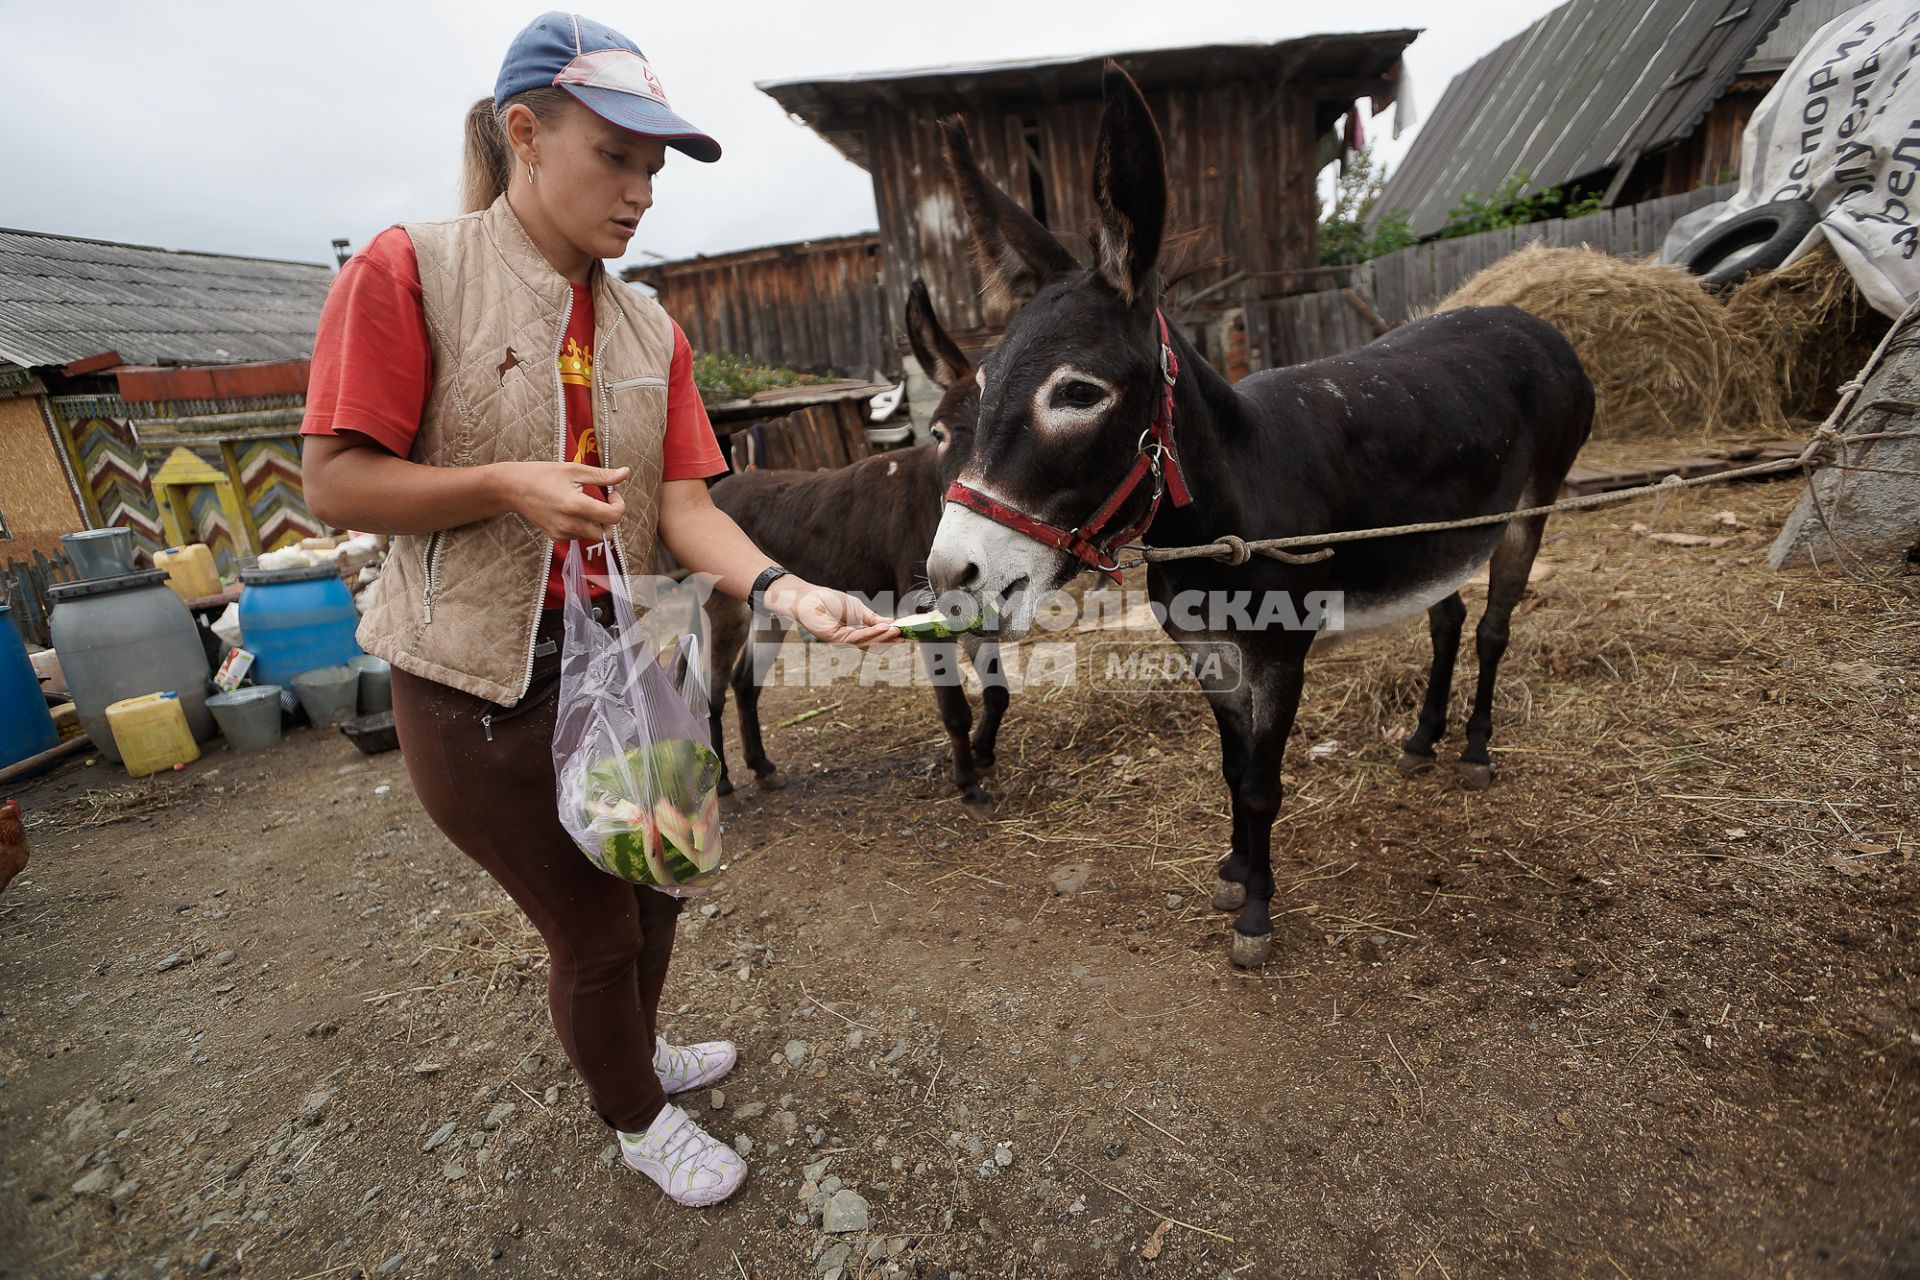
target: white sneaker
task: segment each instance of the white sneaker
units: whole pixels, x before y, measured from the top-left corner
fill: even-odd
[[[705,1042],[684,1047],[671,1045],[657,1036],[653,1066],[667,1094],[675,1094],[702,1087],[719,1081],[733,1069],[737,1059],[737,1047],[730,1041]]]
[[[619,1141],[625,1163],[652,1179],[671,1199],[684,1206],[703,1207],[723,1201],[734,1193],[744,1181],[748,1171],[746,1163],[734,1150],[710,1136],[680,1108],[669,1104],[662,1109],[645,1134],[619,1133]]]

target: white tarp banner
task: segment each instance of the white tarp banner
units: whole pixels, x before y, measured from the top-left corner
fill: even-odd
[[[1777,199],[1810,199],[1823,219],[1786,260],[1791,263],[1813,250],[1824,236],[1874,308],[1897,318],[1920,292],[1920,56],[1920,0],[1873,0],[1830,22],[1810,39],[1755,111],[1743,138],[1741,189],[1730,200],[1695,211],[1676,222],[1663,245],[1662,260],[1673,262],[1688,243],[1732,216]]]

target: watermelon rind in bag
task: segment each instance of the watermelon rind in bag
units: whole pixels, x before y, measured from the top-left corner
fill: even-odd
[[[722,862],[717,785],[720,761],[707,744],[687,739],[671,739],[605,758],[584,768],[580,793],[591,832],[599,837],[597,866],[625,880],[662,887],[689,887],[711,878]]]
[[[560,685],[553,744],[558,819],[585,855],[600,871],[680,897],[709,887],[724,868],[717,793],[723,763],[708,741],[709,726],[697,635],[682,634],[665,661],[636,615],[621,575],[608,575],[617,629],[605,627],[592,606],[579,547],[570,548],[565,566],[566,599]]]

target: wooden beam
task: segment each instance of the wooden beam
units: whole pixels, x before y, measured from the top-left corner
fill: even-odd
[[[74,361],[62,366],[61,371],[65,376],[77,376],[119,366],[124,363],[116,351],[109,351]]]

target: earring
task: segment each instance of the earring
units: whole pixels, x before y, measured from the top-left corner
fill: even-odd
[[[530,185],[536,183],[535,168],[533,163],[530,160],[527,164],[528,179]]]

